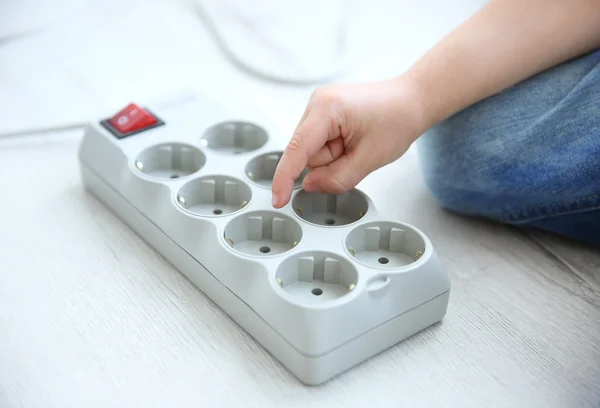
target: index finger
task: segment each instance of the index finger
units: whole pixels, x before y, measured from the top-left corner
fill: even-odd
[[[305,169],[311,157],[317,153],[326,143],[330,137],[330,121],[327,115],[316,110],[311,110],[304,121],[299,124],[292,138],[283,153],[275,172],[272,185],[273,205],[276,209],[284,206],[288,203],[292,193],[295,181]]]

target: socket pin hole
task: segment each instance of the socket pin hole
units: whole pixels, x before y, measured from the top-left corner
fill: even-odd
[[[235,247],[236,251],[252,256],[279,255],[291,250],[302,241],[302,229],[299,223],[289,216],[280,212],[264,211],[253,211],[243,214],[237,216],[226,224],[223,232],[226,238],[230,238],[236,243]],[[277,276],[287,283],[292,278]],[[210,208],[211,214],[216,206],[212,205]],[[218,207],[224,210],[224,214],[226,213],[225,208],[219,205]]]
[[[190,213],[201,216],[218,216],[236,213],[252,200],[252,191],[249,185],[241,180],[234,177],[222,175],[208,175],[202,177],[196,178],[189,181],[182,186],[177,193],[179,203]]]
[[[197,172],[205,166],[206,162],[206,157],[202,151],[194,146],[183,143],[168,142],[150,146],[143,150],[135,159],[135,166],[141,172],[153,178],[166,180],[183,178]]]
[[[313,304],[334,301],[346,296],[356,289],[359,281],[358,270],[348,257],[328,251],[316,250],[308,250],[289,256],[278,265],[274,276],[283,290],[283,295],[290,300],[296,300]]]
[[[344,243],[352,257],[364,265],[388,269],[402,268],[417,261],[427,249],[427,243],[420,231],[407,224],[389,221],[377,221],[360,225],[347,234]]]
[[[254,151],[260,148],[267,142],[269,137],[265,129],[257,125],[247,122],[233,121],[235,122],[226,122],[217,124],[207,129],[201,137],[201,144],[212,150],[223,153],[236,155],[249,152]]]
[[[257,156],[248,161],[245,167],[245,172],[248,178],[257,184],[263,187],[270,187],[272,184],[273,178],[279,162],[283,154],[283,151],[272,151]],[[305,168],[295,181],[294,184],[294,189],[301,187],[304,177],[309,171]]]
[[[363,193],[359,190],[353,189],[346,193],[340,195],[315,192],[309,192],[305,190],[299,191],[294,197],[291,204],[294,209],[297,216],[310,223],[322,226],[333,227],[339,227],[353,223],[359,220],[367,213],[369,204]]]

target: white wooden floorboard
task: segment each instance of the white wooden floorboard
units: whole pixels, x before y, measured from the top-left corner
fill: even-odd
[[[509,228],[456,217],[438,209],[426,193],[415,170],[415,155],[412,150],[403,160],[374,174],[361,186],[385,212],[419,226],[431,237],[454,281],[449,312],[444,322],[385,352],[324,385],[314,388],[302,386],[210,301],[81,187],[76,166],[77,133],[0,142],[0,173],[13,175],[0,178],[0,232],[0,391],[0,407],[190,406],[391,407],[403,406],[597,407],[600,397],[600,315],[598,295],[581,289],[581,282],[536,243]],[[393,196],[393,189],[402,186],[403,194]]]
[[[579,288],[577,292],[598,306],[600,305],[597,301],[600,293],[600,249],[596,247],[581,244],[577,242],[560,237],[556,235],[540,231],[526,231],[527,235],[542,248],[548,252],[549,256],[554,257],[564,268],[572,273],[573,282],[575,287]]]

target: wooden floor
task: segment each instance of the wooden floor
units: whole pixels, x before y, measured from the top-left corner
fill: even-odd
[[[419,227],[430,237],[452,278],[451,300],[446,320],[317,388],[302,386],[263,349],[177,271],[81,187],[76,157],[80,131],[41,135],[0,139],[0,407],[372,407],[600,407],[600,251],[537,232],[522,232],[509,227],[459,217],[440,210],[428,194],[419,175],[416,151],[410,150],[401,160],[371,175],[361,186],[381,211]],[[64,52],[67,57],[42,69],[26,63],[41,57],[11,44],[0,52],[0,96],[0,121],[6,132],[20,125],[38,126],[55,123],[116,106],[137,93],[157,93],[175,83],[166,81],[148,91],[137,77],[119,93],[100,68],[91,69],[100,60],[71,44],[80,54]],[[293,123],[308,90],[282,90],[229,72],[221,59],[208,69],[218,75],[215,86],[238,86],[246,92],[261,88],[267,96],[259,102],[268,108],[280,105],[282,121]],[[148,18],[150,11],[172,17],[165,6],[150,7],[136,15]],[[97,37],[92,42],[94,52],[111,49]],[[146,78],[157,78],[165,66],[149,68]],[[175,30],[186,30],[186,16]],[[31,120],[24,120],[29,100]],[[123,67],[132,75],[133,67]]]
[[[303,387],[218,308],[81,187],[76,160],[77,133],[6,141],[0,145],[0,172],[14,176],[0,178],[0,189],[3,193],[0,246],[0,406],[77,406],[92,397],[93,406],[225,406],[367,406],[488,406],[592,407],[600,401],[600,253],[543,234],[524,234],[509,228],[460,218],[439,210],[428,196],[414,171],[414,151],[398,163],[370,177],[362,187],[383,210],[414,224],[430,236],[452,278],[451,305],[445,321],[318,388]]]

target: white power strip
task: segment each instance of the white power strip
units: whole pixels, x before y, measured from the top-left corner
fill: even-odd
[[[282,148],[272,137],[278,130],[262,115],[248,108],[236,109],[221,105],[197,93],[175,102],[170,98],[145,105],[133,105],[111,118],[100,118],[86,127],[79,154],[83,181],[87,188],[248,332],[303,383],[317,385],[443,319],[448,307],[450,282],[429,239],[415,227],[399,221],[386,219],[363,192],[355,190],[340,196],[310,193],[301,190],[299,181],[290,204],[278,211],[271,207],[270,182]]]

